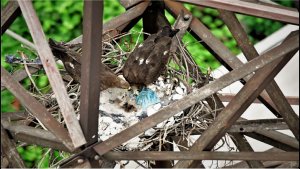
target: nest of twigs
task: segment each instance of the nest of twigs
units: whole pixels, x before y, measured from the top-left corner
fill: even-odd
[[[201,101],[168,120],[166,120],[164,124],[159,127],[155,127],[151,129],[152,135],[142,134],[138,137],[140,138],[136,148],[130,149],[124,144],[114,149],[117,151],[131,150],[148,151],[154,150],[157,151],[165,149],[167,144],[175,144],[172,138],[176,137],[180,140],[184,140],[189,144],[185,145],[176,145],[181,149],[187,150],[190,145],[192,135],[200,135],[213,121],[216,115],[216,110],[210,107],[206,101]],[[214,79],[206,71],[204,75],[189,53],[186,48],[186,44],[180,42],[177,51],[170,59],[167,69],[162,75],[166,81],[171,79],[176,79],[174,86],[171,90],[175,90],[176,86],[184,85],[186,89],[185,95],[192,93],[194,89],[199,88]],[[122,74],[122,69],[127,57],[139,43],[145,33],[141,30],[140,32],[133,32],[119,35],[116,37],[112,37],[110,41],[103,42],[102,45],[103,49],[102,62],[111,68],[116,74]],[[37,88],[31,88],[32,95],[38,99],[58,121],[64,124],[64,120],[57,102],[52,91],[45,93],[37,92]],[[61,70],[66,85],[67,91],[75,110],[75,112],[79,114],[80,97],[80,84],[75,83],[65,71]],[[43,127],[42,123],[38,123],[35,127]],[[81,49],[79,48],[75,51],[81,53]],[[224,138],[222,143],[227,143],[226,139]],[[138,40],[133,40],[134,35]]]

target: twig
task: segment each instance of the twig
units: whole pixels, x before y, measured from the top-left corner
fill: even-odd
[[[34,87],[40,95],[43,95],[38,88],[35,83],[31,76],[31,74],[29,70],[27,65],[24,63],[26,63],[25,59],[26,60],[25,54],[23,52],[19,52],[23,60],[25,70],[28,75],[28,76],[32,83]]]

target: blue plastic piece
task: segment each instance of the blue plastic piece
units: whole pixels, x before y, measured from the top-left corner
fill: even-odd
[[[138,96],[136,96],[136,104],[142,106],[142,108],[144,111],[150,106],[160,102],[159,98],[154,91],[148,88],[145,87],[144,86]]]

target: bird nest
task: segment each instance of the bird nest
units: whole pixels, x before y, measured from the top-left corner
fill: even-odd
[[[150,105],[145,108],[135,104],[137,92],[133,90],[111,88],[101,92],[100,96],[99,117],[99,140],[105,140],[138,122],[145,117],[150,116],[171,103],[180,100],[195,89],[204,85],[213,79],[209,73],[203,74],[187,50],[185,44],[179,43],[177,52],[173,53],[169,61],[167,68],[157,80],[152,84],[147,87],[157,94],[158,99],[154,104]],[[196,104],[159,124],[127,142],[121,145],[114,150],[119,151],[132,151],[137,150],[141,151],[160,150],[165,149],[167,144],[175,144],[172,138],[179,138],[188,142],[187,146],[177,144],[178,148],[188,149],[189,144],[192,135],[199,135],[211,124],[215,117],[217,110],[210,107],[206,101],[201,101]],[[120,76],[122,76],[122,68],[127,58],[133,50],[140,42],[145,33],[142,31],[122,34],[112,38],[108,41],[102,43],[103,50],[102,61],[104,63]],[[37,92],[37,88],[33,87],[31,91],[32,95],[37,98],[58,121],[64,124],[64,120],[60,109],[52,91],[45,93]],[[68,94],[71,100],[79,120],[80,90],[80,84],[74,82],[68,74],[62,70],[63,79],[64,79]],[[42,123],[37,123],[36,127],[43,127]],[[82,53],[80,48],[75,51]]]

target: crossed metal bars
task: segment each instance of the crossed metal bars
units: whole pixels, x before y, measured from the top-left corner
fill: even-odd
[[[1,135],[4,140],[0,143],[5,147],[4,152],[7,157],[15,156],[7,159],[13,167],[25,167],[16,150],[14,142],[6,135],[7,130],[13,135],[13,139],[75,153],[72,157],[64,161],[64,166],[72,165],[79,166],[84,162],[91,167],[108,167],[97,162],[101,155],[105,160],[179,160],[174,168],[196,167],[201,165],[201,160],[207,159],[240,160],[245,160],[250,167],[264,167],[263,161],[297,161],[299,156],[299,118],[294,111],[274,80],[276,75],[298,50],[299,46],[299,31],[293,32],[278,46],[259,56],[236,17],[234,12],[277,20],[294,24],[299,24],[299,13],[293,9],[258,1],[223,1],[219,0],[205,1],[181,0],[192,4],[216,8],[249,62],[244,64],[237,58],[196,18],[192,18],[189,26],[194,36],[204,41],[205,45],[230,72],[190,94],[178,101],[162,109],[153,115],[115,135],[103,142],[97,142],[98,134],[97,126],[99,113],[98,106],[99,90],[98,85],[99,81],[93,79],[99,67],[98,63],[101,55],[101,49],[99,45],[106,37],[102,37],[100,32],[108,33],[113,36],[123,31],[127,31],[141,18],[145,18],[144,12],[148,10],[148,6],[153,2],[140,0],[136,1],[127,0],[121,0],[121,4],[128,10],[102,26],[103,1],[84,1],[84,27],[83,34],[69,43],[83,42],[83,62],[80,116],[80,122],[75,116],[74,111],[63,84],[61,76],[56,68],[53,56],[34,10],[30,1],[10,1],[1,12],[1,35],[5,32],[21,12],[27,24],[49,80],[65,119],[68,131],[49,114],[43,105],[29,95],[19,82],[27,76],[24,70],[11,75],[1,66],[1,90],[6,88],[12,92],[28,110],[32,114],[44,124],[48,131],[21,125],[11,125],[6,119],[17,120],[26,118],[28,114],[23,112],[11,113],[5,113],[1,118]],[[190,147],[189,151],[181,152],[111,152],[112,149],[136,136],[159,123],[211,95],[217,102],[218,108],[222,108],[214,122],[205,130],[197,141]],[[257,98],[279,118],[266,121],[250,121],[240,118],[242,112]],[[209,152],[217,142],[226,132],[230,132],[236,140],[236,144],[240,152],[235,153],[227,152]],[[244,85],[243,89],[235,96],[225,108],[221,100],[215,93],[234,82],[240,80]],[[254,152],[243,136],[246,135],[288,152]],[[169,0],[163,0],[165,7],[175,18],[182,11],[186,14],[192,15],[181,3]],[[295,138],[280,133],[274,130],[289,128],[293,133]],[[30,72],[35,72],[41,67],[31,67]],[[268,127],[274,131],[268,131],[260,126]],[[154,17],[147,22],[158,22]],[[251,129],[248,124],[256,123]]]

